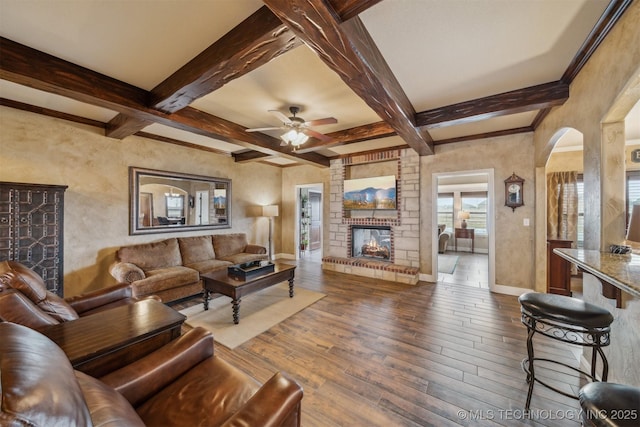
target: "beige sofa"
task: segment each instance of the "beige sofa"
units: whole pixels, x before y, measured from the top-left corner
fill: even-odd
[[[137,298],[155,294],[166,303],[182,299],[202,292],[201,274],[224,269],[233,264],[267,259],[266,248],[261,246],[248,244],[245,233],[234,233],[189,237],[171,238],[156,242],[122,247],[116,252],[116,261],[110,266],[110,273],[119,282],[131,284]]]

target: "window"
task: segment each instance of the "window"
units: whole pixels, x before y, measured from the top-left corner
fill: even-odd
[[[488,194],[485,190],[484,192],[461,192],[461,209],[470,213],[470,218],[467,220],[468,228],[472,228],[476,230],[476,233],[487,233],[487,212]]]
[[[166,195],[166,213],[168,218],[182,218],[184,215],[184,195]]]
[[[640,204],[640,171],[626,171],[626,195],[627,205],[626,218],[625,231],[628,226],[633,204]]]
[[[437,224],[446,224],[446,229],[452,231],[454,227],[453,228],[454,220],[453,216],[454,210],[454,193],[438,193],[437,220]]]
[[[627,202],[626,223],[627,228],[633,204],[640,204],[640,171],[628,171],[626,174],[626,198]],[[577,247],[580,248],[584,247],[584,188],[583,175],[579,173],[577,179],[578,201]]]

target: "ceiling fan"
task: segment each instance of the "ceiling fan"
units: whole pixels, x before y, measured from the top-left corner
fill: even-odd
[[[295,115],[300,111],[300,107],[292,106],[288,109],[293,116],[289,117],[277,110],[267,110],[271,113],[278,117],[282,122],[282,126],[276,127],[270,127],[246,129],[247,132],[254,132],[281,129],[287,131],[281,137],[282,141],[281,145],[286,145],[290,144],[296,147],[307,141],[309,137],[313,137],[325,142],[331,141],[333,138],[309,128],[312,126],[317,126],[337,123],[337,119],[330,117],[316,120],[306,121],[302,118]]]

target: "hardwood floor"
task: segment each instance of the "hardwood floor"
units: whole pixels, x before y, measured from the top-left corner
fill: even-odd
[[[526,353],[526,330],[520,321],[519,305],[516,297],[491,293],[487,290],[453,283],[421,283],[412,286],[322,271],[319,262],[301,260],[296,271],[296,285],[328,294],[323,299],[232,351],[216,343],[216,354],[263,382],[278,370],[287,371],[304,387],[302,426],[447,426],[451,425],[556,426],[579,426],[579,406],[576,400],[564,397],[536,384],[533,397],[531,419],[524,418],[522,411],[528,387],[520,364]],[[537,340],[536,354],[578,365],[575,355],[565,344],[549,340]],[[537,373],[564,390],[577,391],[581,381],[562,372],[548,369]]]
[[[489,289],[488,254],[478,253],[447,251],[444,255],[451,256],[459,256],[454,272],[449,274],[440,272],[438,275],[438,281],[441,282],[466,285],[482,288]]]

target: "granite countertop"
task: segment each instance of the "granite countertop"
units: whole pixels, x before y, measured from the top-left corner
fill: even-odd
[[[636,297],[640,297],[640,255],[630,254],[620,255],[594,250],[574,249],[556,248],[553,252],[561,257],[575,264],[585,271],[614,286]]]

